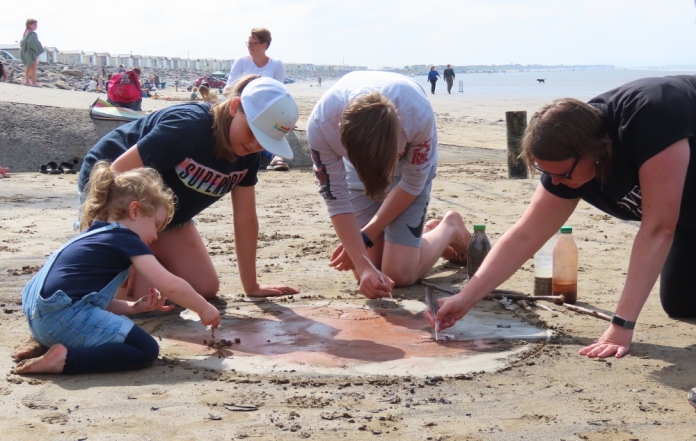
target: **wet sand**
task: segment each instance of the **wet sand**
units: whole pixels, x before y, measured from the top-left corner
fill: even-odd
[[[553,339],[501,344],[504,349],[526,344],[524,350],[506,359],[502,365],[488,372],[414,375],[377,375],[355,372],[320,374],[290,367],[288,359],[266,364],[256,372],[245,372],[224,364],[260,351],[251,337],[230,329],[216,333],[216,339],[240,337],[240,343],[221,350],[223,356],[202,346],[211,333],[201,329],[191,347],[167,335],[185,324],[179,312],[145,314],[134,319],[160,341],[161,357],[152,368],[136,372],[68,377],[42,375],[22,377],[12,374],[11,350],[28,335],[19,303],[21,289],[50,253],[73,235],[70,225],[75,215],[76,176],[21,173],[0,181],[0,307],[0,369],[6,373],[6,383],[0,386],[0,402],[5,410],[0,425],[6,439],[305,439],[442,439],[492,440],[523,439],[647,440],[693,439],[694,410],[687,402],[687,391],[696,385],[693,373],[696,323],[671,320],[663,313],[655,287],[640,317],[630,354],[623,359],[591,360],[579,357],[576,352],[601,334],[607,322],[554,307],[555,311],[506,311],[494,302],[482,301],[476,308],[477,313],[493,315],[502,322],[523,322],[554,333]],[[326,263],[337,242],[310,170],[297,168],[287,173],[262,172],[257,191],[260,230],[257,271],[262,282],[291,284],[303,291],[291,299],[274,299],[261,303],[244,302],[236,266],[229,200],[225,198],[199,216],[199,226],[222,281],[217,305],[226,316],[267,315],[269,323],[322,304],[347,305],[359,312],[369,303],[359,295],[351,275],[331,270]],[[466,147],[452,149],[443,156],[433,188],[430,217],[441,217],[447,210],[459,210],[468,226],[485,222],[492,243],[522,214],[538,180],[508,180],[503,155],[482,155],[467,147],[503,148],[506,128],[500,122],[511,103],[470,103],[471,112],[452,108],[433,100],[444,142]],[[636,225],[610,218],[583,203],[570,220],[580,252],[579,305],[611,313],[620,294]],[[428,280],[446,287],[463,284],[466,270],[441,260],[428,275]],[[363,328],[359,338],[369,345],[383,345],[382,357],[398,359],[394,342],[380,337],[378,329]],[[530,293],[534,285],[531,260],[502,287]],[[321,93],[300,83],[294,92],[304,116]],[[400,302],[416,302],[423,298],[422,286],[394,290]],[[268,348],[278,352],[293,353],[277,339]],[[377,320],[372,311],[352,313]],[[324,365],[340,370],[332,357]],[[338,355],[345,358],[365,356],[350,353]],[[61,105],[59,98],[46,104]],[[408,323],[418,323],[416,314]]]

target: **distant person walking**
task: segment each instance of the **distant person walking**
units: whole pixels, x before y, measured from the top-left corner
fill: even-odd
[[[440,77],[439,73],[435,70],[435,65],[431,65],[427,80],[431,83],[431,93],[434,94],[435,92],[436,83],[438,79]]]
[[[318,83],[318,87],[321,87],[322,81],[322,76],[320,75],[318,75],[317,79]]]
[[[43,47],[38,38],[36,31],[38,25],[37,20],[31,18],[26,20],[26,27],[21,41],[20,42],[20,57],[25,67],[25,86],[41,87],[36,78],[36,74],[38,65],[38,58],[44,51]]]
[[[450,95],[451,94],[451,90],[455,76],[454,70],[451,68],[450,64],[447,64],[447,68],[444,70],[443,75],[445,80],[447,84],[447,91]]]
[[[243,76],[251,74],[272,78],[284,84],[285,76],[284,66],[281,60],[269,58],[266,54],[266,52],[270,46],[272,39],[270,31],[264,28],[253,28],[246,44],[249,54],[248,56],[238,58],[234,63],[229,74],[226,86],[226,90],[230,90],[233,85]],[[270,163],[267,167],[268,170],[283,171],[290,170],[284,158],[272,155],[264,150],[261,152],[263,156],[270,159]]]

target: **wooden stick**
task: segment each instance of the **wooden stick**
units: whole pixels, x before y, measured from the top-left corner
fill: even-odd
[[[611,317],[603,313],[585,308],[572,305],[565,304],[561,305],[568,309],[576,312],[593,316],[601,319],[607,321],[611,321]]]
[[[505,297],[511,300],[523,300],[533,302],[539,300],[549,301],[575,312],[592,316],[607,321],[611,321],[611,317],[603,313],[585,308],[564,303],[563,296],[529,296],[521,292],[502,289],[497,289],[484,298],[494,300]],[[453,295],[457,294],[458,291],[440,287],[434,284],[421,280],[420,283],[426,286],[430,286],[440,291]]]
[[[495,289],[485,299],[498,299],[505,297],[511,300],[522,300],[529,301],[544,300],[553,302],[559,304],[563,302],[563,296],[530,296],[518,291],[515,291],[503,289]],[[453,290],[437,286],[437,285],[421,280],[420,283],[426,286],[429,286],[440,291],[453,295],[457,294],[459,292]]]

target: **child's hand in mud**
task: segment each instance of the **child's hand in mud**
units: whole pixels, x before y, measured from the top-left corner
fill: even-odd
[[[371,268],[367,268],[362,274],[360,278],[360,292],[368,298],[373,299],[377,298],[390,297],[390,293],[396,284],[387,276]]]
[[[217,308],[210,304],[206,302],[206,306],[203,311],[199,312],[199,315],[201,319],[203,326],[207,327],[209,326],[214,329],[218,327],[220,323],[220,314]]]
[[[166,305],[167,297],[162,296],[158,290],[154,288],[150,288],[147,295],[142,297],[133,304],[134,313],[142,313],[156,310],[163,311],[171,311],[176,305]]]

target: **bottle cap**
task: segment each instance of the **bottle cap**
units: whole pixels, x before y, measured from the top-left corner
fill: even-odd
[[[474,227],[474,231],[485,231],[485,224],[475,224]]]
[[[562,226],[560,230],[561,233],[572,233],[572,226]]]

